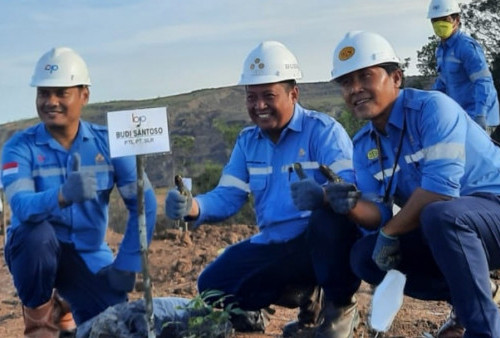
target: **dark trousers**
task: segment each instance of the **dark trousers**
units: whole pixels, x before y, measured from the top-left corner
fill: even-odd
[[[75,322],[80,324],[98,314],[108,307],[127,300],[127,294],[110,288],[105,279],[91,272],[75,250],[72,244],[59,242],[52,226],[48,221],[41,223],[27,223],[11,230],[5,248],[5,258],[10,271],[13,277],[13,281],[23,305],[34,308],[46,303],[51,297],[53,289],[56,288],[61,296],[70,303]]]
[[[359,229],[344,216],[333,213],[330,209],[324,209],[314,210],[307,229],[301,236],[284,243],[258,244],[253,243],[248,239],[226,248],[223,253],[204,269],[198,279],[198,288],[200,293],[206,290],[218,290],[234,297],[228,301],[236,301],[239,307],[245,310],[256,310],[269,306],[278,300],[286,285],[320,285],[324,290],[326,300],[330,300],[335,304],[347,304],[360,285],[360,281],[350,269],[349,255],[352,244],[359,238]]]
[[[500,337],[500,314],[497,306],[493,301],[488,271],[500,268],[500,197],[489,194],[478,194],[473,196],[466,196],[449,201],[431,203],[423,209],[420,218],[420,226],[416,231],[400,236],[402,260],[397,269],[407,275],[407,283],[405,287],[405,294],[423,300],[446,300],[451,302],[460,321],[466,328],[466,337]],[[385,275],[376,265],[371,258],[377,235],[370,235],[361,239],[354,245],[351,256],[351,266],[359,277],[371,284],[376,285],[380,283]]]

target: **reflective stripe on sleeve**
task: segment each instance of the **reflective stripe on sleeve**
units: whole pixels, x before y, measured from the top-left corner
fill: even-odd
[[[132,198],[136,197],[137,193],[137,182],[135,181],[127,184],[118,188],[122,197],[125,198]],[[146,191],[152,189],[152,186],[146,174],[144,174],[144,191]]]
[[[245,191],[246,193],[250,193],[250,189],[248,184],[234,176],[230,175],[222,175],[218,184],[218,186],[227,187],[232,187]]]
[[[9,201],[13,195],[18,192],[23,191],[28,191],[32,192],[35,191],[34,182],[33,180],[26,178],[22,178],[24,179],[19,179],[11,183],[6,187],[5,192],[6,196]]]
[[[463,144],[455,143],[439,143],[427,148],[422,149],[415,153],[409,155],[405,155],[405,159],[406,163],[411,163],[416,162],[423,158],[427,161],[447,159],[457,159],[465,162],[465,148]]]
[[[92,166],[83,166],[82,169],[84,171],[89,171],[97,173],[100,172],[114,172],[114,167],[111,165],[96,165]]]
[[[483,69],[479,71],[471,74],[469,77],[470,81],[473,82],[481,78],[489,78],[491,75],[490,71],[487,69]]]
[[[353,165],[352,160],[345,159],[341,159],[343,160],[336,161],[329,165],[330,169],[335,173],[338,173],[344,170],[351,170],[353,169]]]

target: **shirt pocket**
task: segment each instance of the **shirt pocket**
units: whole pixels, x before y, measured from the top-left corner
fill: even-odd
[[[462,72],[462,65],[461,63],[453,62],[449,62],[446,66],[446,68],[449,73],[456,74]]]
[[[264,164],[259,164],[257,165],[253,164],[250,166],[248,166],[249,176],[249,187],[253,194],[257,194],[262,191],[266,189],[268,183],[267,182],[271,174],[272,168]]]

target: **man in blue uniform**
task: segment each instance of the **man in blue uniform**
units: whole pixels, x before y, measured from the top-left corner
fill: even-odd
[[[273,304],[283,304],[281,297],[290,285],[307,287],[318,285],[323,289],[325,301],[322,324],[314,328],[318,321],[319,298],[307,292],[294,306],[300,306],[299,320],[285,325],[284,336],[293,336],[308,326],[319,337],[350,337],[358,319],[357,304],[353,296],[360,283],[349,268],[349,250],[358,235],[357,227],[344,216],[333,212],[325,201],[322,185],[326,180],[318,168],[323,163],[348,182],[354,182],[352,163],[352,143],[342,126],[328,115],[305,109],[298,104],[299,92],[296,80],[301,78],[301,71],[294,55],[281,42],[265,41],[252,50],[245,61],[240,84],[245,86],[247,111],[255,125],[242,130],[238,137],[230,158],[215,189],[205,194],[187,198],[174,189],[169,192],[166,199],[166,214],[173,219],[194,220],[196,225],[222,220],[236,213],[246,202],[250,193],[254,196],[259,233],[228,248],[201,273],[198,282],[199,292],[215,289],[232,296],[240,308],[247,311],[257,311]],[[298,161],[308,178],[301,180],[292,168]]]
[[[88,103],[90,80],[88,70],[84,60],[70,48],[62,47],[52,49],[41,57],[34,70],[31,85],[37,87],[36,106],[41,122],[14,135],[4,146],[2,156],[2,181],[12,212],[12,217],[5,249],[5,258],[23,306],[26,337],[58,337],[60,316],[66,312],[61,309],[60,295],[70,304],[74,319],[79,324],[113,305],[127,300],[127,293],[133,289],[136,272],[141,271],[141,263],[138,228],[136,176],[135,157],[110,158],[107,128],[80,120],[81,110]],[[108,208],[111,192],[115,184],[129,212],[129,218],[121,245],[115,259],[105,240],[108,223]],[[146,178],[145,198],[148,239],[151,239],[156,217],[156,200],[151,186]]]
[[[432,88],[444,92],[460,104],[467,113],[490,135],[499,123],[500,118],[498,97],[490,70],[481,46],[471,37],[460,31],[460,8],[456,0],[432,0],[429,5],[428,17],[431,21],[435,33],[441,40],[436,51],[437,72],[438,76]]]
[[[465,337],[500,337],[500,314],[493,299],[488,270],[500,268],[500,149],[493,144],[487,135],[454,100],[439,92],[400,88],[403,81],[399,60],[390,44],[378,34],[360,31],[355,31],[347,34],[336,47],[333,57],[333,79],[340,84],[346,105],[355,117],[369,121],[354,137],[354,165],[358,187],[363,196],[347,214],[358,224],[372,231],[354,245],[351,255],[351,266],[357,275],[371,284],[379,285],[388,270],[396,268],[407,275],[406,294],[419,299],[448,300],[454,307],[453,317],[439,333],[439,337],[461,336],[465,330]],[[392,215],[393,202],[402,208],[396,215]]]

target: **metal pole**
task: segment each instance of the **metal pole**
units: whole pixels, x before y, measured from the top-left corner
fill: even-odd
[[[147,237],[146,222],[144,202],[144,167],[143,158],[140,154],[136,156],[137,168],[137,188],[138,210],[138,221],[142,269],[144,288],[145,312],[146,310],[145,316],[148,333],[148,338],[155,338],[154,323],[154,316],[151,283],[148,265],[148,252]]]
[[[7,232],[6,234],[7,228],[7,209],[8,207],[5,194],[3,189],[0,189],[0,203],[2,203],[1,218],[1,230],[3,234],[4,238],[4,242],[3,240],[4,245],[4,247],[7,241]]]

